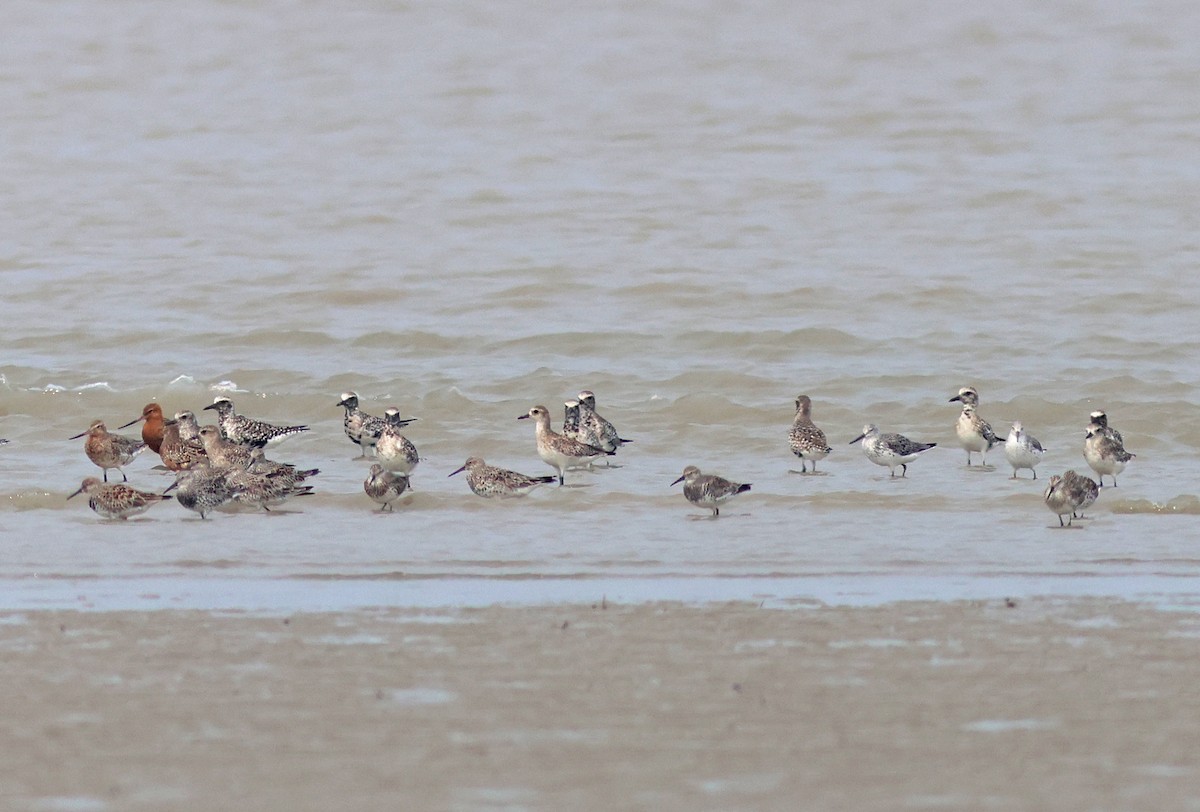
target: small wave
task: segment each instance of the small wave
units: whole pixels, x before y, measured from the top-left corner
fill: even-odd
[[[1122,500],[1112,505],[1111,509],[1114,513],[1137,514],[1184,515],[1200,515],[1200,497],[1193,495],[1179,495],[1163,503],[1142,499],[1132,499]]]
[[[209,391],[220,392],[248,392],[249,390],[240,388],[236,382],[228,380],[224,380],[209,386]]]

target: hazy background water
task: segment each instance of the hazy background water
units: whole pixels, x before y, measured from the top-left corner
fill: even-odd
[[[289,3],[248,1],[180,4],[11,2],[5,6],[6,46],[0,58],[3,327],[0,482],[4,546],[0,574],[12,605],[286,605],[686,596],[842,599],[1037,591],[1196,594],[1197,446],[1197,184],[1200,174],[1199,10],[1186,3],[668,3]],[[68,493],[95,471],[71,436],[99,417],[112,427],[136,417],[147,400],[197,411],[219,391],[251,415],[313,426],[273,456],[322,469],[318,494],[278,516],[218,516],[206,523],[170,504],[133,523],[104,524]],[[546,473],[520,414],[536,402],[552,409],[585,386],[633,445],[621,451],[618,470],[571,475],[568,488],[501,505],[476,499],[449,473],[472,453],[528,473]],[[374,515],[335,402],[349,388],[376,414],[392,403],[421,419],[408,433],[424,455],[411,501],[392,516]],[[1080,531],[1062,532],[1039,498],[1046,476],[1082,462],[1082,431],[1091,408],[1104,408],[1138,457]],[[993,471],[968,471],[951,429],[959,409],[947,399],[966,383],[980,388],[983,415],[1004,430],[1017,418],[1050,449],[1037,482],[1013,482],[998,450]],[[868,421],[941,445],[894,482],[847,444]],[[687,463],[755,484],[719,521],[707,521],[667,485]],[[794,476],[785,438],[797,393],[808,393],[835,450],[818,477]],[[129,467],[133,484],[156,489],[168,483],[146,456]]]

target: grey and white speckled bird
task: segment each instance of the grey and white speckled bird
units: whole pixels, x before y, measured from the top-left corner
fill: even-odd
[[[704,475],[697,466],[690,465],[684,468],[682,475],[671,483],[672,487],[680,482],[684,483],[683,492],[686,499],[694,505],[711,509],[713,518],[719,516],[719,506],[739,494],[751,490],[751,483],[737,483],[715,475]]]
[[[1035,467],[1040,461],[1044,454],[1044,449],[1038,440],[1024,431],[1021,421],[1012,422],[1011,430],[1006,440],[1004,448],[1005,457],[1013,469],[1012,479],[1017,479],[1019,469],[1030,469],[1033,474],[1033,479],[1037,479]]]
[[[199,437],[210,463],[216,467],[242,469],[248,468],[254,460],[251,446],[243,445],[224,438],[218,428],[212,425],[207,425],[200,428]]]
[[[140,515],[159,502],[171,499],[171,496],[137,490],[131,486],[123,483],[104,483],[99,478],[89,477],[82,480],[80,488],[68,496],[68,500],[81,493],[87,494],[90,508],[103,518],[124,520],[136,515]]]
[[[1095,480],[1077,473],[1073,470],[1068,470],[1062,475],[1063,485],[1067,490],[1071,498],[1076,505],[1072,513],[1073,518],[1085,518],[1084,511],[1095,502],[1099,494],[1099,485]]]
[[[380,464],[376,463],[371,466],[370,472],[363,484],[364,491],[372,500],[381,505],[380,512],[393,510],[392,503],[405,493],[409,485],[408,477],[401,473],[387,470]]]
[[[470,457],[462,466],[447,476],[454,476],[465,471],[468,484],[472,492],[484,498],[522,496],[542,485],[556,481],[556,477],[551,475],[536,477],[529,476],[510,470],[488,465],[481,457]]]
[[[205,460],[190,468],[176,471],[176,481],[164,491],[176,490],[176,501],[186,509],[197,512],[203,520],[209,513],[224,507],[232,501],[235,491],[228,479],[237,469],[214,467]]]
[[[271,506],[276,506],[296,496],[312,495],[313,486],[295,484],[294,467],[287,466],[267,473],[263,473],[248,469],[232,469],[227,476],[227,480],[233,492],[233,500],[240,504],[260,509],[269,512]]]
[[[307,431],[308,427],[303,425],[283,426],[269,423],[237,414],[231,399],[220,395],[204,410],[216,410],[218,415],[218,425],[223,437],[232,442],[249,446],[264,446],[301,432]]]
[[[961,445],[967,453],[967,465],[972,465],[971,454],[976,451],[981,454],[981,465],[986,466],[986,453],[994,446],[1005,442],[997,436],[988,422],[977,414],[979,399],[977,391],[972,387],[962,387],[956,396],[950,398],[949,402],[961,401],[962,410],[955,426],[956,434]]]
[[[812,472],[816,473],[816,463],[828,456],[831,451],[825,433],[815,425],[811,418],[811,398],[806,395],[799,395],[795,400],[796,412],[788,437],[790,450],[802,461],[802,473],[807,473],[807,463],[812,462]]]
[[[583,466],[602,456],[610,456],[615,452],[591,446],[552,431],[551,420],[548,409],[542,405],[533,406],[525,415],[520,415],[517,419],[533,418],[536,422],[536,445],[539,456],[545,463],[556,469],[560,486],[564,483],[564,473],[567,468]]]
[[[180,440],[199,443],[200,439],[199,433],[200,427],[196,417],[192,411],[188,410],[184,410],[175,414],[174,418],[179,428]]]
[[[618,431],[612,423],[598,414],[596,410],[596,398],[591,390],[581,390],[577,396],[579,407],[579,424],[575,438],[582,443],[602,449],[608,452],[615,452],[621,445],[634,442],[620,437]]]
[[[572,439],[579,440],[580,414],[580,404],[578,400],[572,399],[564,402],[564,419],[561,433],[565,436]]]
[[[878,465],[889,468],[892,478],[896,466],[902,467],[902,477],[906,477],[907,465],[924,452],[935,447],[937,443],[919,443],[897,433],[881,433],[876,425],[870,424],[864,426],[862,434],[850,442],[850,446],[861,441],[863,451],[868,460]]]
[[[293,486],[300,486],[309,478],[320,474],[320,469],[300,469],[295,465],[266,459],[264,449],[254,447],[251,451],[251,460],[248,470],[258,474],[272,475]]]
[[[84,448],[86,456],[103,471],[103,481],[107,483],[107,470],[115,469],[122,473],[123,481],[128,482],[127,477],[122,469],[141,453],[147,447],[145,442],[140,439],[108,432],[104,422],[100,420],[92,422],[87,430],[68,439],[85,438]]]
[[[412,421],[401,419],[399,409],[389,407],[385,412],[385,425],[378,437],[376,445],[376,455],[384,468],[395,473],[408,477],[421,460],[414,444],[401,433],[400,429]]]
[[[1083,451],[1085,459],[1094,472],[1100,477],[1100,487],[1103,487],[1103,475],[1113,476],[1113,487],[1117,486],[1116,475],[1122,472],[1128,463],[1137,456],[1125,449],[1119,433],[1103,425],[1093,422],[1087,427]]]

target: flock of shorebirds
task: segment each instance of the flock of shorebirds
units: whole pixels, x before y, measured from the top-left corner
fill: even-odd
[[[204,519],[210,512],[238,505],[265,511],[294,497],[312,494],[313,486],[305,482],[320,472],[266,459],[264,447],[309,429],[306,425],[275,425],[238,414],[229,398],[221,396],[203,409],[216,411],[216,425],[200,426],[193,411],[182,411],[167,420],[159,403],[146,404],[141,416],[119,428],[142,423],[141,438],[112,433],[100,419],[72,439],[84,438],[85,455],[103,471],[103,478],[87,477],[70,497],[86,493],[91,508],[104,518],[125,519],[143,513],[156,503],[172,498]],[[591,467],[595,461],[614,455],[627,441],[596,409],[595,394],[588,390],[565,402],[562,432],[553,431],[549,409],[539,404],[517,418],[534,420],[538,456],[556,471],[556,476],[530,476],[489,464],[474,456],[448,476],[464,473],[471,492],[483,497],[516,497],[555,480],[562,486],[567,470]],[[363,485],[365,494],[387,512],[409,488],[409,479],[420,460],[416,446],[400,432],[417,418],[403,419],[394,407],[377,417],[363,412],[357,394],[347,391],[336,404],[344,409],[345,435],[360,448],[362,457],[376,458]],[[1135,456],[1125,450],[1122,435],[1109,425],[1105,412],[1093,411],[1085,433],[1084,458],[1101,481],[1070,471],[1051,477],[1043,498],[1047,506],[1066,527],[1096,500],[1105,475],[1115,478]],[[1000,444],[1014,475],[1029,469],[1034,479],[1045,449],[1016,421],[1005,440],[978,413],[979,395],[973,387],[963,387],[950,401],[963,405],[954,429],[970,466],[976,453],[985,467],[987,451]],[[871,423],[850,444],[860,443],[866,459],[906,478],[908,464],[938,444],[916,442],[898,433],[884,433]],[[805,475],[832,452],[824,432],[812,422],[812,399],[800,394],[788,442]],[[723,504],[752,486],[705,473],[690,464],[672,485],[682,482],[685,499],[718,515]],[[130,486],[123,468],[147,448],[160,455],[164,467],[175,473],[175,482],[159,494]],[[122,483],[107,482],[110,469],[122,473]]]

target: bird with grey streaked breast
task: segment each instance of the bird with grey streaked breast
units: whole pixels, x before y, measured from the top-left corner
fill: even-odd
[[[385,469],[383,465],[375,463],[371,466],[370,471],[363,484],[364,491],[372,500],[381,505],[379,512],[394,511],[393,503],[409,489],[409,478],[405,474]]]
[[[473,493],[484,498],[501,498],[522,496],[542,485],[554,482],[557,478],[551,475],[534,477],[525,475],[518,472],[487,464],[482,458],[470,456],[462,466],[447,476],[453,476],[465,472],[468,485]]]
[[[734,482],[719,476],[703,474],[697,466],[690,465],[685,467],[680,477],[672,482],[671,486],[684,482],[683,492],[686,499],[692,504],[712,510],[712,517],[719,517],[719,506],[741,493],[751,490],[751,484]]]

